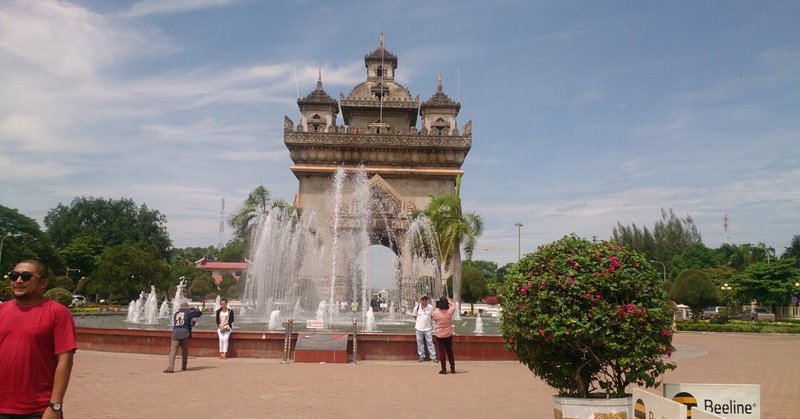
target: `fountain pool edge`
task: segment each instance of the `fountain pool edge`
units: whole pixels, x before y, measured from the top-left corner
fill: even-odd
[[[154,355],[168,355],[171,335],[171,330],[139,329],[115,329],[95,327],[77,326],[76,330],[79,350],[149,354]],[[358,360],[417,360],[415,335],[411,334],[358,333]],[[244,358],[268,358],[283,359],[285,332],[275,332],[235,331],[231,337],[228,356]],[[454,339],[454,350],[457,360],[482,361],[495,361],[518,360],[515,353],[504,347],[502,336],[456,335]],[[193,337],[190,346],[190,355],[200,357],[215,357],[219,356],[217,332],[199,330],[192,333]],[[352,360],[353,348],[353,337],[351,333],[348,339],[347,351],[348,357]],[[292,353],[297,341],[298,333],[292,333]]]

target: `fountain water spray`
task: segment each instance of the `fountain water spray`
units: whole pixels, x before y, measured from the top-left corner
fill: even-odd
[[[158,319],[158,310],[157,295],[156,290],[154,285],[151,285],[151,289],[145,301],[143,312],[143,318],[146,324],[156,324]]]
[[[483,321],[481,317],[480,312],[478,312],[476,319],[475,327],[474,332],[476,334],[483,334],[483,329],[484,329],[483,325]]]
[[[369,308],[366,313],[365,332],[373,332],[375,331],[376,321],[374,313],[372,307],[369,307]]]
[[[274,208],[258,217],[252,230],[247,272],[244,278],[241,319],[252,322],[266,322],[276,309],[283,315],[299,319],[305,316],[322,320],[327,324],[350,322],[351,317],[344,314],[354,308],[365,322],[374,286],[368,262],[368,248],[374,244],[381,244],[395,251],[395,285],[387,291],[388,301],[392,306],[388,315],[393,318],[422,292],[433,297],[441,295],[441,271],[435,237],[429,220],[423,216],[409,222],[408,208],[400,206],[396,199],[384,190],[377,187],[370,188],[370,180],[364,167],[349,173],[341,166],[332,177],[327,203],[330,213],[323,214],[304,213],[300,215],[280,208]],[[424,252],[412,252],[410,246],[424,246]],[[396,237],[406,237],[399,243],[395,243]]]

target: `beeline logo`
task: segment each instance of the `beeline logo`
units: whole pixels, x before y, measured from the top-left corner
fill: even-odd
[[[752,414],[755,404],[751,403],[737,403],[737,401],[732,399],[722,403],[716,403],[710,399],[704,399],[703,410],[717,414]]]

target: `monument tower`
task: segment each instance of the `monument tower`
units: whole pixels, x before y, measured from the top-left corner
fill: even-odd
[[[294,204],[316,214],[316,228],[323,242],[330,240],[331,228],[329,215],[332,203],[328,193],[332,178],[340,165],[353,172],[361,165],[368,176],[370,193],[380,205],[373,209],[369,226],[371,244],[383,244],[399,255],[402,267],[405,259],[402,245],[410,214],[415,210],[425,208],[432,195],[452,194],[457,176],[463,174],[461,167],[471,147],[471,120],[460,129],[457,120],[461,105],[445,95],[440,72],[435,93],[427,100],[420,103],[419,96],[412,96],[408,89],[397,82],[398,57],[385,48],[382,33],[378,47],[364,56],[366,80],[355,86],[346,96],[340,93],[338,101],[327,94],[323,87],[321,69],[314,91],[297,101],[301,118],[297,125],[287,116],[284,120],[284,141],[293,162],[291,169],[300,183]],[[412,284],[415,280],[406,270],[401,270],[402,283]],[[343,227],[358,222],[347,217],[348,208],[344,208]],[[343,125],[336,122],[341,110]],[[347,276],[346,267],[336,275]]]

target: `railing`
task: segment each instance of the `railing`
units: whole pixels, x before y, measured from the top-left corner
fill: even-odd
[[[800,320],[800,305],[794,304],[796,305],[785,307],[777,307],[776,315],[777,319],[783,319]]]

